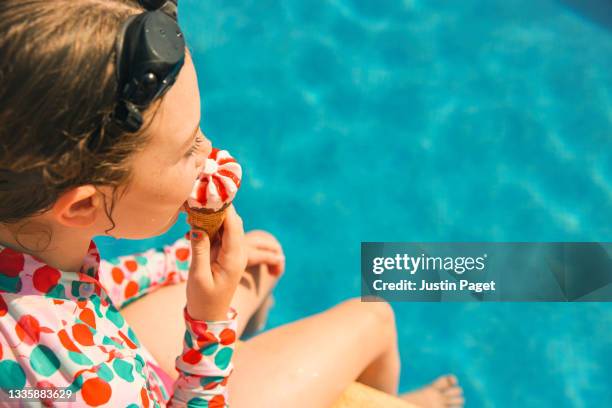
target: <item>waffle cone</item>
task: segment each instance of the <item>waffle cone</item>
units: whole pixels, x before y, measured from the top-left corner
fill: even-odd
[[[186,206],[187,214],[187,221],[192,226],[204,230],[211,239],[217,232],[223,223],[225,218],[226,211],[229,206],[229,202],[219,210],[215,211],[207,209],[190,208]]]

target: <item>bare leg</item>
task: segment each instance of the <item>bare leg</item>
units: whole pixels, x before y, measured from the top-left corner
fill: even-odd
[[[229,382],[232,406],[254,408],[258,406],[324,407],[332,404],[349,384],[356,379],[391,394],[396,394],[400,367],[393,313],[391,307],[385,303],[363,303],[356,299],[343,303],[327,311],[261,334],[239,345],[233,361],[236,369]],[[122,313],[136,332],[139,339],[149,350],[168,374],[175,378],[174,359],[181,349],[184,324],[178,317],[185,302],[185,285],[178,284],[159,289],[126,307]],[[254,299],[241,291],[235,306],[243,316],[257,308],[249,302],[242,302],[241,299]],[[254,289],[241,284],[239,291]]]
[[[306,407],[331,405],[351,381],[356,380],[391,394],[396,395],[400,368],[393,312],[387,303],[362,303],[357,299],[348,301],[324,312],[261,334],[238,346],[234,361],[236,369],[229,382],[232,406],[240,407],[277,406]],[[127,307],[122,312],[137,334],[140,340],[152,353],[166,372],[175,378],[174,359],[180,351],[184,326],[182,319],[177,318],[185,302],[185,286],[178,284],[160,289]],[[461,407],[463,399],[455,380],[441,384],[442,377],[429,386],[401,397],[424,408],[454,406]],[[266,299],[266,291],[260,292],[258,297],[254,297],[253,284],[257,277],[242,283],[233,305],[243,317],[256,310],[258,299]],[[238,330],[244,330],[246,325],[244,317]],[[266,279],[270,276],[266,273],[261,276]],[[161,333],[158,327],[165,327]]]
[[[240,345],[234,358],[235,370],[229,382],[231,401],[233,407],[319,407],[331,406],[347,386],[356,379],[366,384],[391,394],[396,394],[400,368],[393,312],[387,303],[363,303],[358,299],[352,299],[324,312],[263,333]]]

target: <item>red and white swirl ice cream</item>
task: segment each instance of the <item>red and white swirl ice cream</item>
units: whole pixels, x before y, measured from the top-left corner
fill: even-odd
[[[195,183],[190,196],[187,201],[188,222],[193,225],[206,230],[212,236],[223,222],[225,210],[234,199],[241,183],[242,175],[242,169],[239,163],[225,150],[213,149],[207,160],[203,169]]]

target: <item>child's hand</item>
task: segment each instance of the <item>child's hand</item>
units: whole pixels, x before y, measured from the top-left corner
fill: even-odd
[[[222,228],[222,235],[220,240],[216,240],[211,249],[210,239],[204,231],[192,227],[190,240],[192,249],[192,259],[187,282],[187,311],[192,318],[198,320],[226,320],[231,301],[247,263],[247,258],[242,220],[236,212],[234,206],[229,205]]]
[[[271,275],[279,277],[284,272],[285,266],[285,258],[281,244],[278,241],[272,234],[262,230],[253,230],[245,234],[245,241],[247,249],[248,262],[247,266],[253,266],[261,264],[266,264]]]

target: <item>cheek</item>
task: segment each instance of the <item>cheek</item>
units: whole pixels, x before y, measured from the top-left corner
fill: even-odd
[[[177,168],[159,173],[153,182],[153,186],[152,199],[161,205],[166,205],[177,209],[187,198],[191,192],[195,181],[195,174],[191,171],[187,171],[185,167],[180,166]]]
[[[126,229],[121,232],[130,236],[137,228],[145,236],[151,232],[156,232],[161,226],[165,226],[174,218],[184,202],[188,197],[192,190],[195,180],[196,172],[191,173],[180,168],[164,171],[151,171],[145,180],[135,183],[121,201],[121,205],[117,209],[117,214],[120,218],[121,223]]]

